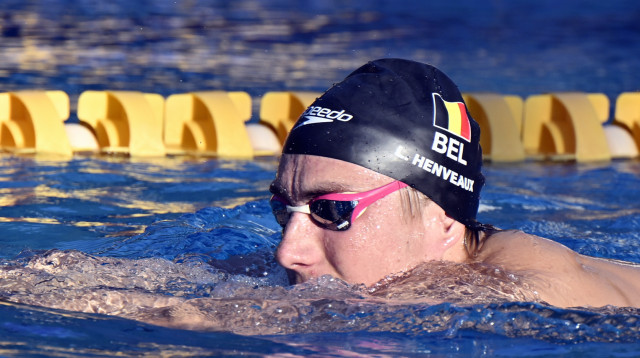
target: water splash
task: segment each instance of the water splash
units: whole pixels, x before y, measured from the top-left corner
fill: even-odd
[[[188,263],[175,263],[159,257],[135,260],[91,256],[80,252],[52,250],[32,257],[22,265],[7,266],[0,269],[0,291],[4,300],[59,309],[114,315],[162,326],[203,331],[227,331],[244,334],[261,335],[330,332],[393,332],[417,336],[436,333],[452,338],[467,330],[513,337],[529,337],[557,342],[632,342],[640,338],[640,310],[627,308],[577,309],[560,309],[533,302],[504,302],[508,299],[527,298],[527,294],[514,288],[518,280],[506,274],[471,266],[461,273],[459,264],[438,263],[421,269],[412,276],[390,279],[372,291],[326,276],[292,287],[266,285],[260,279],[229,275],[208,265]],[[440,275],[430,282],[410,279],[426,272]]]

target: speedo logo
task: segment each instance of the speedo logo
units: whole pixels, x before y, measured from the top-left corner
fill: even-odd
[[[310,106],[301,116],[307,119],[305,121],[300,123],[297,127],[310,124],[325,123],[330,123],[336,120],[344,122],[350,121],[354,116],[345,112],[345,110],[338,111],[318,106]]]

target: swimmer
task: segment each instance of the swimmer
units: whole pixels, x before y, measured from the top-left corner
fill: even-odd
[[[430,65],[399,59],[381,59],[364,65],[330,88],[303,113],[291,130],[284,146],[276,178],[270,186],[272,211],[283,230],[283,238],[277,250],[277,261],[289,272],[292,283],[301,283],[327,274],[350,283],[372,287],[390,277],[426,271],[415,269],[436,262],[491,266],[514,275],[525,292],[521,297],[535,297],[541,302],[560,307],[640,307],[640,265],[591,257],[579,254],[556,242],[518,231],[502,230],[480,223],[476,219],[484,178],[481,171],[482,155],[479,143],[480,129],[468,112],[457,86],[443,73]]]

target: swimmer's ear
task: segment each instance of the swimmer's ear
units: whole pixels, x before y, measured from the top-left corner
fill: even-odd
[[[435,203],[431,202],[429,208],[423,211],[423,222],[425,226],[425,231],[429,235],[425,238],[431,242],[428,246],[430,247],[429,255],[431,259],[459,262],[464,261],[466,253],[464,246],[464,239],[465,229],[464,225],[447,215],[445,211]]]
[[[449,235],[458,233],[460,227],[464,227],[464,225],[463,225],[457,221],[447,214],[445,212],[443,222],[443,227],[445,231],[445,233]]]
[[[440,227],[441,233],[443,238],[442,243],[444,250],[457,245],[458,244],[464,242],[465,226],[450,216],[442,209],[439,219],[440,223]]]
[[[445,238],[442,242],[442,248],[444,251],[442,258],[447,261],[460,262],[464,262],[468,257],[465,241],[466,227],[461,223],[445,214],[446,217],[443,223],[443,230],[445,230]]]

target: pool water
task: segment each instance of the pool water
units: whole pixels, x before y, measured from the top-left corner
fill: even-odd
[[[0,291],[7,300],[0,305],[1,348],[5,354],[58,352],[64,355],[133,355],[164,352],[189,355],[285,353],[316,356],[453,354],[498,356],[563,354],[594,356],[602,354],[625,356],[639,349],[640,311],[633,309],[561,309],[525,302],[466,305],[447,303],[386,303],[372,299],[359,289],[326,277],[312,283],[289,287],[284,272],[274,262],[273,251],[280,237],[279,228],[269,212],[267,187],[277,169],[275,157],[245,162],[208,160],[162,159],[155,162],[137,162],[124,158],[79,158],[66,162],[50,162],[5,155],[0,166],[4,205],[1,212],[3,273],[0,277]],[[582,254],[640,262],[638,188],[640,164],[626,161],[602,165],[553,164],[486,165],[487,186],[483,195],[479,219],[506,228],[517,228],[559,241]],[[186,317],[200,323],[170,329],[147,323],[178,324],[176,317]],[[93,303],[102,314],[88,314],[56,309],[84,310]],[[160,301],[173,309],[154,311],[148,307]],[[7,273],[29,273],[28,277],[7,277]],[[222,328],[226,333],[210,332]]]
[[[267,188],[276,171],[277,158],[260,158],[253,161],[227,161],[203,158],[164,158],[145,160],[96,156],[60,161],[3,154],[0,158],[0,356],[139,356],[143,355],[316,356],[635,356],[640,348],[640,311],[632,309],[560,309],[527,302],[464,305],[453,303],[383,303],[360,289],[326,277],[289,288],[283,270],[275,264],[273,253],[281,234],[269,211]],[[248,0],[242,1],[203,0],[186,2],[62,0],[5,0],[1,5],[0,76],[3,90],[58,89],[70,94],[72,113],[79,94],[86,90],[136,90],[166,95],[212,89],[239,90],[250,92],[255,104],[266,91],[297,90],[322,91],[368,60],[381,57],[402,57],[431,63],[443,69],[465,92],[488,91],[525,96],[553,91],[603,92],[614,102],[618,93],[640,89],[639,8],[634,0],[561,2],[549,0],[429,2]],[[519,229],[560,242],[583,254],[640,263],[639,212],[640,165],[636,160],[597,164],[553,163],[487,164],[479,220],[505,228]]]
[[[126,159],[85,157],[69,161],[39,161],[34,159],[6,156],[1,159],[2,165],[2,205],[0,215],[3,227],[2,257],[12,257],[25,249],[74,248],[90,252],[105,250],[113,245],[118,245],[122,237],[131,237],[144,232],[148,225],[159,221],[172,219],[206,208],[228,208],[267,197],[265,190],[273,178],[276,158],[250,162],[237,162],[210,160],[160,159],[155,163],[149,160],[138,162]],[[51,240],[56,241],[56,246],[51,246]]]

